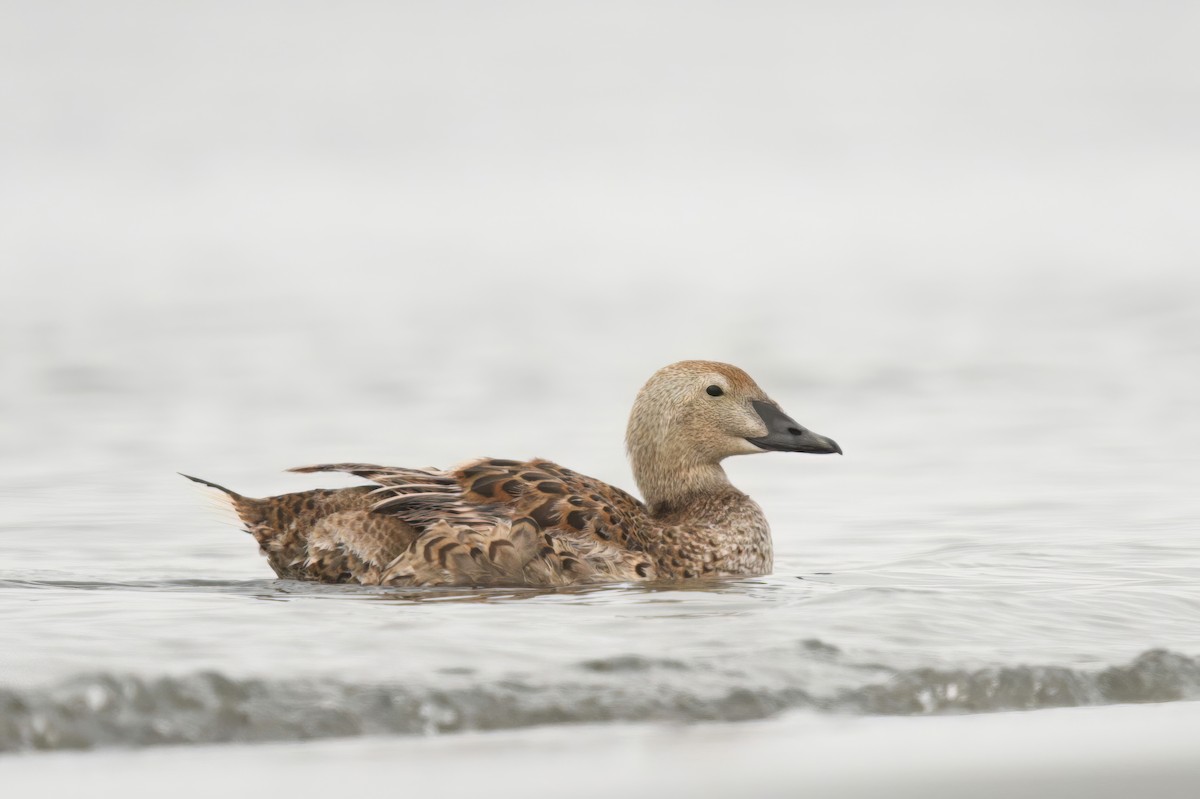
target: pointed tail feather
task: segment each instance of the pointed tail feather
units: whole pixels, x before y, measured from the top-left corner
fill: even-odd
[[[262,514],[263,501],[243,496],[228,488],[204,479],[185,474],[178,473],[182,476],[196,483],[220,492],[225,496],[218,497],[219,505],[223,510],[232,510],[236,516],[239,524],[245,527],[248,531],[253,526],[263,521]]]
[[[241,496],[232,490],[220,485],[201,478],[181,473],[177,473],[181,476],[189,480],[220,491],[234,498],[240,498]]]

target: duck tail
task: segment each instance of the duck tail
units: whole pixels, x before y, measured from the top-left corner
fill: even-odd
[[[225,513],[232,511],[237,519],[237,523],[248,531],[264,521],[263,512],[266,503],[262,500],[246,497],[228,488],[201,478],[185,474],[179,473],[182,477],[221,493],[217,494],[206,492],[215,501],[218,508]]]

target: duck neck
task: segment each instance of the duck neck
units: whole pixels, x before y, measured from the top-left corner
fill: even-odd
[[[640,458],[635,455],[632,459],[634,478],[652,515],[660,517],[684,512],[700,498],[709,498],[741,494],[730,482],[724,470],[719,463],[683,462],[649,456]],[[670,468],[662,468],[671,462]]]

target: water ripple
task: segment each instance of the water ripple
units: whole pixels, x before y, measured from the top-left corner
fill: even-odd
[[[996,667],[975,670],[895,669],[869,664],[842,663],[847,674],[858,672],[860,682],[828,693],[816,693],[806,676],[812,665],[838,663],[841,654],[831,645],[809,639],[797,646],[795,668],[781,675],[767,668],[743,670],[731,681],[728,664],[627,657],[581,661],[572,672],[549,681],[522,674],[473,684],[470,671],[442,675],[437,685],[368,684],[315,679],[237,679],[215,672],[150,678],[126,674],[84,674],[44,688],[0,689],[0,751],[76,749],[227,742],[284,741],[367,735],[425,735],[546,725],[623,721],[738,721],[762,718],[795,708],[844,713],[907,714],[981,712],[1200,698],[1200,659],[1164,650],[1148,650],[1129,663],[1091,671],[1057,666]]]

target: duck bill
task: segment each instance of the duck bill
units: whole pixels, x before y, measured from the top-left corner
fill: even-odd
[[[761,401],[753,401],[751,405],[766,425],[767,435],[746,440],[766,451],[800,452],[821,454],[842,453],[842,449],[834,440],[804,428],[773,404]]]

